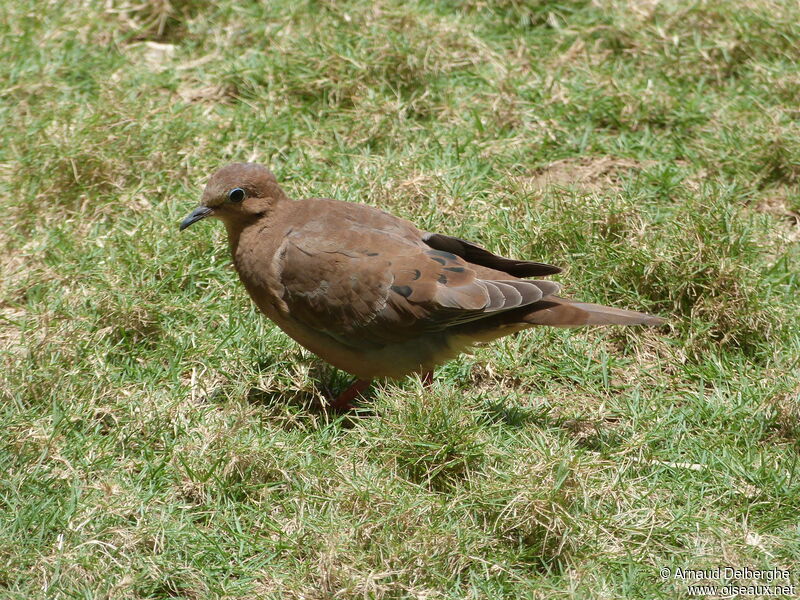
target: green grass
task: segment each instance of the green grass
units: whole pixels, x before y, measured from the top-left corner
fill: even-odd
[[[578,0],[210,2],[5,2],[1,10],[0,281],[0,598],[685,598],[686,584],[659,578],[660,568],[794,567],[800,563],[799,254],[800,98],[800,7],[792,2]],[[205,222],[178,236],[177,224],[195,205],[209,172],[235,159],[268,163],[292,197],[325,196],[380,206],[431,230],[474,239],[499,252],[563,265],[567,294],[671,317],[665,330],[536,330],[489,345],[440,368],[430,390],[413,381],[378,386],[364,413],[343,417],[325,411],[322,391],[342,389],[348,380],[300,348],[255,311],[231,268],[222,226]]]

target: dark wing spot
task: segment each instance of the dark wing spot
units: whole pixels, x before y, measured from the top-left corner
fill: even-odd
[[[400,286],[392,285],[391,290],[400,295],[407,298],[412,294],[412,290],[410,286],[404,285]]]
[[[417,280],[419,279],[421,275],[421,271],[418,269],[414,269],[412,277],[412,280]]]
[[[434,256],[442,257],[450,261],[457,260],[458,257],[454,254],[449,252],[438,250],[431,250],[426,252],[429,255],[433,257]]]
[[[432,256],[431,259],[442,265],[445,265],[446,263],[445,259],[444,259],[440,257]]]
[[[365,254],[367,255],[365,256],[370,256],[370,257],[374,256],[378,256],[380,254],[377,252],[369,252]]]
[[[444,270],[451,271],[451,272],[460,273],[465,271],[466,270],[462,267],[445,267]]]
[[[440,274],[437,279],[438,283],[443,284],[447,284],[447,278],[445,274]]]

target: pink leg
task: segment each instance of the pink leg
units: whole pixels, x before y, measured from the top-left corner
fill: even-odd
[[[427,387],[433,384],[434,379],[432,370],[428,370],[422,374],[421,379],[423,386]]]
[[[349,388],[344,391],[334,400],[330,404],[331,408],[338,411],[347,411],[353,408],[353,401],[370,387],[371,381],[369,380],[356,380]]]

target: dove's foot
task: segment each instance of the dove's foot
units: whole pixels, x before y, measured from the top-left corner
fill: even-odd
[[[329,404],[330,408],[336,411],[345,412],[351,410],[353,407],[353,402],[364,392],[369,388],[371,381],[369,380],[362,380],[358,379],[351,386],[344,391],[335,399]]]

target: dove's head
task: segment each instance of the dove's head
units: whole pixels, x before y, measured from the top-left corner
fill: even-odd
[[[276,202],[288,198],[279,186],[273,173],[264,167],[254,163],[233,163],[218,170],[210,178],[203,193],[200,205],[180,223],[180,231],[205,217],[215,217],[220,219],[229,227],[238,225],[242,227],[249,222],[268,214]]]

